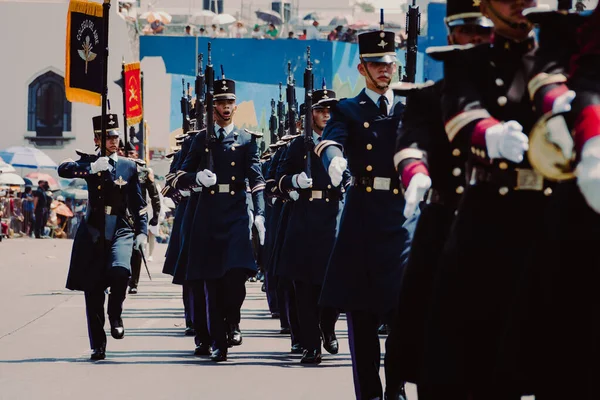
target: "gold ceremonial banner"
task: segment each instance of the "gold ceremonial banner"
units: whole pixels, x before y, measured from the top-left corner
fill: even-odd
[[[66,41],[65,93],[68,100],[72,102],[80,102],[100,106],[101,102],[104,45],[103,11],[102,4],[88,1],[70,0],[67,18]]]

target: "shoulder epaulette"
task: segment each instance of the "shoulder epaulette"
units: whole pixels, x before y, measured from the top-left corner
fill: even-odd
[[[244,133],[245,132],[253,136],[258,137],[258,138],[263,137],[263,133],[257,132],[252,131],[247,129],[244,129]]]
[[[289,135],[284,135],[281,139],[281,141],[285,142],[282,144],[284,144],[291,141],[296,138],[302,136],[302,134],[291,135],[287,134]]]
[[[86,153],[79,149],[76,149],[75,151],[77,155],[79,155],[81,157],[86,157],[95,156],[95,154],[92,154]]]
[[[146,162],[144,160],[140,159],[132,159],[136,164],[143,167],[146,166]]]

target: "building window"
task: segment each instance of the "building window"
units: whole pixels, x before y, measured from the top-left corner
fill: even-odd
[[[66,100],[64,85],[64,78],[53,72],[49,71],[39,76],[29,85],[28,92],[28,131],[32,132],[36,132],[36,137],[41,138],[59,138],[63,136],[63,132],[71,132],[71,103]]]
[[[220,14],[223,13],[223,0],[203,0],[203,9],[212,11],[216,13],[216,14]]]

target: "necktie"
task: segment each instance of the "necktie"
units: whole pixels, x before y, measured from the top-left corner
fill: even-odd
[[[219,135],[218,136],[218,140],[221,141],[223,140],[225,135],[225,131],[224,128],[220,128],[218,131]]]
[[[379,99],[379,108],[382,115],[386,116],[388,115],[387,108],[387,99],[385,96],[381,95]]]

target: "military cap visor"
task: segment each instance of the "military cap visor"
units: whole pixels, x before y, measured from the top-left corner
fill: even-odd
[[[445,18],[445,22],[449,28],[453,28],[458,26],[473,25],[480,26],[486,28],[493,28],[493,22],[488,18],[477,12],[473,12],[471,13],[466,13],[454,15]]]

